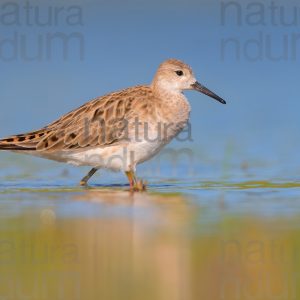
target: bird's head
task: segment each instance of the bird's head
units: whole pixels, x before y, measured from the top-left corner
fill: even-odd
[[[222,104],[226,104],[225,100],[224,100],[208,89],[197,81],[193,72],[190,66],[181,61],[174,59],[170,59],[163,62],[159,67],[152,83],[152,87],[157,90],[166,92],[171,93],[181,93],[186,90],[195,90],[202,93],[207,95],[222,103]]]

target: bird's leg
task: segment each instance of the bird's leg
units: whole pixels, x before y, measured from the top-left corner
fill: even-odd
[[[128,179],[130,185],[130,189],[133,190],[135,185],[136,181],[135,173],[132,171],[129,171],[125,172],[125,173]]]
[[[130,186],[130,190],[135,191],[145,191],[146,189],[146,182],[145,182],[142,180],[138,180],[135,175],[134,171],[129,171],[127,172],[126,173],[127,177],[129,181]]]
[[[86,186],[88,181],[98,170],[99,169],[94,168],[92,169],[91,169],[87,175],[80,181],[80,185],[82,186]]]

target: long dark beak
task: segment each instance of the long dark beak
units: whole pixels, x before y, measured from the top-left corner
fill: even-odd
[[[198,82],[195,82],[195,83],[191,85],[193,89],[202,93],[212,98],[213,98],[223,104],[227,104],[225,103],[227,102],[220,97]]]

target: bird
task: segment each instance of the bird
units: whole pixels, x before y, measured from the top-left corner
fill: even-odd
[[[100,169],[106,169],[124,172],[128,179],[131,191],[146,191],[146,182],[137,178],[135,174],[138,165],[154,157],[165,146],[185,128],[190,117],[191,107],[184,93],[188,90],[194,90],[202,93],[226,105],[226,101],[198,82],[191,67],[183,61],[176,59],[168,59],[160,64],[151,83],[147,85],[139,85],[110,93],[93,99],[68,113],[41,129],[0,139],[0,149],[39,157],[78,166],[88,166],[92,169],[88,173],[80,182],[80,186],[87,186],[89,179]]]

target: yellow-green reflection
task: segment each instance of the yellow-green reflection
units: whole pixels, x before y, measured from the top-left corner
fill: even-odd
[[[131,194],[126,191],[92,189],[68,194],[69,205],[80,205],[76,213],[64,214],[58,203],[57,195],[48,195],[51,202],[24,208],[20,214],[1,220],[0,243],[0,296],[4,299],[155,299],[232,299],[298,299],[300,290],[297,286],[299,265],[298,253],[299,241],[298,216],[272,216],[268,218],[254,214],[240,215],[226,210],[222,195],[215,200],[216,217],[207,218],[209,207],[201,201],[201,197],[196,201],[189,197],[178,194]],[[90,210],[83,212],[89,206]]]

